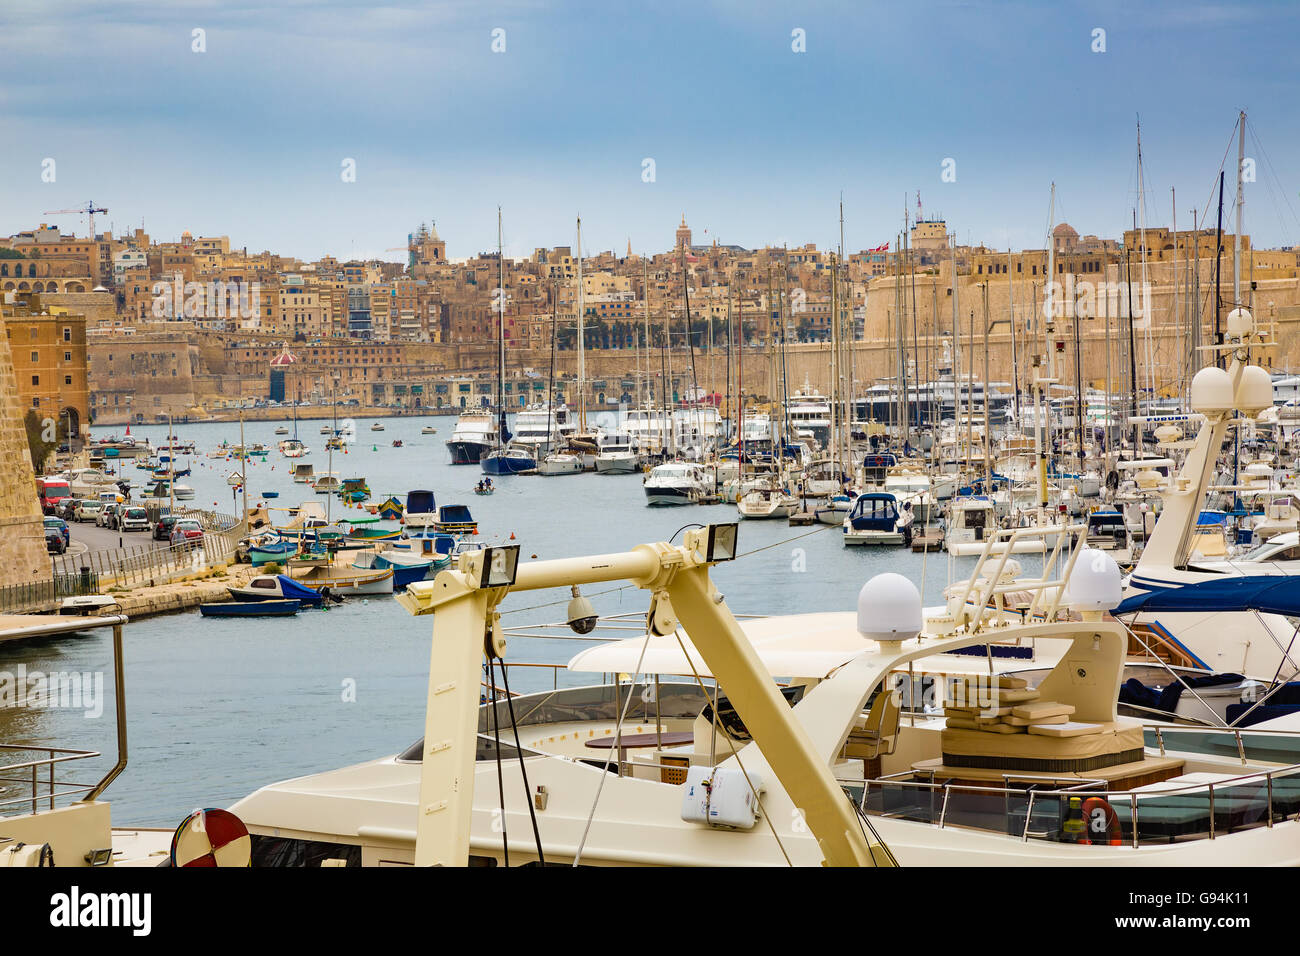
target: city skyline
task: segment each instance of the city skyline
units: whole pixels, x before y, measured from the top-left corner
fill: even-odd
[[[0,164],[0,210],[12,231],[46,222],[85,236],[86,217],[43,214],[93,201],[110,209],[95,224],[119,234],[140,226],[164,242],[187,230],[302,259],[404,258],[398,247],[420,223],[435,222],[454,259],[496,249],[496,206],[503,206],[507,256],[575,243],[574,219],[583,217],[583,252],[663,252],[684,212],[699,244],[837,246],[842,192],[848,252],[893,242],[920,194],[926,217],[942,216],[961,242],[1017,249],[1045,247],[1050,184],[1057,182],[1056,222],[1068,221],[1082,234],[1117,236],[1130,226],[1137,190],[1135,120],[1142,119],[1147,225],[1171,225],[1169,187],[1177,187],[1178,227],[1189,228],[1193,206],[1213,228],[1213,185],[1225,156],[1231,182],[1236,112],[1250,112],[1247,148],[1258,178],[1247,186],[1245,231],[1263,248],[1297,243],[1297,133],[1290,125],[1284,26],[1300,16],[1285,4],[1158,6],[1137,12],[1112,3],[1074,12],[1010,3],[993,12],[953,2],[921,11],[750,8],[724,2],[631,19],[580,3],[549,12],[537,4],[384,6],[357,16],[332,3],[304,2],[270,12],[249,3],[167,6],[138,1],[107,10],[74,1],[54,24],[41,3],[12,3],[0,45],[11,75],[4,110],[12,142]],[[1225,196],[1225,231],[1232,231],[1232,187]],[[69,51],[51,70],[47,49]]]

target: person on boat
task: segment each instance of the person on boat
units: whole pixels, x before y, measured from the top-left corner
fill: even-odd
[[[477,483],[476,488],[476,492],[480,492],[484,491],[484,483],[481,478]]]
[[[492,490],[492,483],[490,477],[485,479],[484,480],[485,488],[488,490]]]

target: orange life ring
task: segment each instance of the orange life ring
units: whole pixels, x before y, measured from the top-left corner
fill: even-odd
[[[1082,813],[1085,823],[1084,833],[1081,842],[1085,844],[1101,844],[1115,846],[1123,846],[1121,826],[1117,814],[1108,801],[1100,797],[1088,797],[1082,805]],[[1105,839],[1100,839],[1104,833]]]

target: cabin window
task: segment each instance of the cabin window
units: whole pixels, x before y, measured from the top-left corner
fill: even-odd
[[[276,587],[277,581],[273,579],[268,580],[264,579],[257,579],[252,581],[250,587],[255,588],[274,590]]]

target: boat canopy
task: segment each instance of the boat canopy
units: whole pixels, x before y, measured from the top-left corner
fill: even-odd
[[[434,513],[436,509],[434,493],[429,490],[412,490],[407,492],[406,501],[406,510],[408,514],[417,514]]]
[[[1284,575],[1252,575],[1248,576],[1231,576],[1174,587],[1159,589],[1127,598],[1112,613],[1116,615],[1133,612],[1256,611],[1294,617],[1300,616],[1300,592],[1291,576]]]
[[[877,645],[861,636],[856,629],[856,615],[852,612],[821,612],[742,621],[740,626],[770,675],[821,679],[862,653],[876,649]],[[589,673],[630,673],[712,677],[711,671],[686,634],[663,636],[640,636],[587,648],[576,655],[567,664],[568,670]]]

